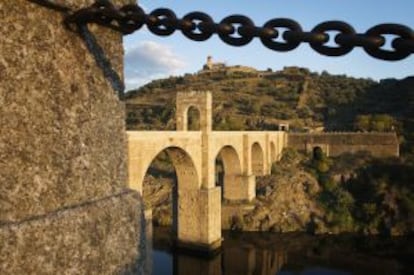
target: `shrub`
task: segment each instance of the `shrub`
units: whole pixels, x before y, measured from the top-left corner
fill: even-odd
[[[293,162],[299,158],[299,154],[298,151],[292,148],[284,148],[282,152],[282,156],[281,161],[282,163],[286,163],[288,164]]]
[[[271,174],[274,175],[278,174],[280,170],[279,167],[278,163],[277,162],[273,162],[271,166]]]

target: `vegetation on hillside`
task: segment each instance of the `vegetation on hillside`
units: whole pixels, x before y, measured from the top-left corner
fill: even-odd
[[[304,164],[319,182],[321,190],[315,198],[326,211],[325,224],[330,230],[338,232],[362,232],[368,234],[383,234],[400,235],[409,233],[414,230],[414,188],[411,183],[414,179],[414,165],[405,163],[396,158],[384,159],[374,159],[369,154],[362,152],[358,154],[345,154],[335,158],[328,158],[318,147]]]
[[[280,120],[289,120],[294,128],[312,127],[323,126],[326,119],[330,118],[335,115],[344,104],[348,104],[376,83],[371,80],[350,78],[343,76],[333,76],[326,73],[318,74],[309,72],[309,70],[301,68],[289,68],[289,70],[277,72],[271,77],[263,77],[250,73],[241,73],[227,75],[220,73],[187,75],[154,81],[137,90],[128,92],[125,97],[127,105],[127,125],[129,129],[173,129],[175,125],[175,96],[177,91],[208,90],[213,93],[214,129],[220,129],[240,130],[275,129]]]

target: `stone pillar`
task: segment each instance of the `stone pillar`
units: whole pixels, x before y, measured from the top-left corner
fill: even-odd
[[[241,182],[243,187],[244,193],[245,191],[244,196],[246,200],[251,201],[256,197],[256,177],[253,175],[243,175],[241,178]]]
[[[178,228],[178,246],[199,251],[206,251],[206,252],[214,250],[221,246],[221,188],[212,188],[210,189],[192,190],[178,191],[184,193],[179,193],[180,198],[178,208],[179,215]]]
[[[249,138],[248,134],[243,134],[243,164],[242,171],[244,172],[242,173],[247,175],[252,174],[252,168],[251,161],[252,163],[251,150],[249,143]]]
[[[117,93],[97,63],[96,56],[103,53],[112,66],[108,68],[122,77],[123,65],[122,34],[90,23],[87,38],[96,42],[102,51],[91,50],[79,34],[69,31],[63,24],[64,14],[24,0],[0,1],[0,130],[0,268],[3,274],[64,274],[75,270],[81,274],[102,273],[125,273],[137,263],[139,270],[144,252],[139,251],[139,240],[143,237],[141,214],[141,201],[138,194],[127,189],[126,150],[126,138],[124,120],[124,107],[117,97]],[[95,0],[61,0],[57,2],[76,10],[93,4]],[[120,5],[135,2],[127,0],[115,0],[113,4]]]
[[[139,143],[133,141],[133,136],[129,135],[128,138],[128,146],[127,144],[128,151],[127,156],[128,154],[128,187],[138,192],[142,195],[143,193],[143,182],[145,175],[147,167],[142,167],[144,162],[142,158],[142,149]]]
[[[254,173],[253,175],[252,164],[252,152],[249,141],[249,137],[246,133],[243,136],[243,160],[244,165],[243,170],[242,168],[243,173],[241,176],[241,185],[245,195],[243,196],[249,201],[253,200],[256,196],[256,181]]]
[[[230,175],[224,174],[223,181],[223,195],[224,199],[229,200],[240,200],[243,195],[243,193],[240,182],[240,176],[238,175]]]
[[[221,188],[214,185],[214,167],[211,167],[210,157],[210,136],[212,129],[212,97],[211,92],[181,92],[177,93],[176,102],[176,122],[178,131],[188,131],[188,111],[190,107],[194,107],[198,109],[200,116],[200,131],[202,132],[201,149],[201,190],[179,190],[179,201],[178,210],[179,214],[178,229],[178,245],[184,247],[197,250],[204,250],[209,251],[218,248],[221,244]]]
[[[251,201],[256,197],[255,190],[256,185],[255,182],[255,175],[224,175],[224,179],[223,183],[224,187],[224,198],[228,200],[237,201]]]

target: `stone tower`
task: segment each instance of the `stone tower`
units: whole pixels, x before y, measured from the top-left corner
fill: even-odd
[[[211,92],[201,92],[193,91],[191,92],[181,92],[177,93],[176,104],[176,115],[177,131],[186,131],[189,129],[188,124],[188,113],[190,108],[193,107],[197,109],[199,113],[200,119],[200,131],[205,132],[212,132],[212,96]]]
[[[211,70],[213,67],[213,60],[212,56],[208,56],[207,58],[206,67],[207,69]]]

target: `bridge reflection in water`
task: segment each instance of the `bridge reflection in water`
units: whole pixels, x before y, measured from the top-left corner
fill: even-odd
[[[272,233],[240,233],[223,232],[224,240],[220,251],[213,255],[197,254],[192,251],[172,248],[172,238],[167,229],[159,228],[154,228],[153,259],[153,265],[152,274],[157,275],[265,275],[317,274],[343,275],[348,274],[414,274],[411,262],[414,249],[414,238],[386,239],[378,237],[373,237],[350,235],[334,236],[330,235],[320,236],[313,236],[301,233],[276,234]]]
[[[258,249],[253,246],[247,246],[241,247],[237,245],[231,247],[224,246],[221,253],[208,257],[200,257],[183,252],[176,253],[171,257],[163,252],[155,251],[155,262],[163,262],[162,266],[154,266],[153,275],[162,274],[168,274],[168,268],[174,271],[170,274],[179,275],[192,275],[196,274],[217,275],[225,275],[261,274],[265,275],[270,274],[277,274],[285,263],[287,259],[287,255],[283,251],[262,249]]]
[[[162,274],[187,275],[201,274],[212,275],[219,275],[268,274],[275,274],[279,272],[283,265],[287,263],[287,254],[285,250],[277,247],[264,247],[251,242],[247,240],[243,241],[237,238],[226,237],[221,250],[212,255],[196,254],[192,251],[179,249],[172,253],[168,234],[167,230],[157,228],[154,238],[154,246],[153,257],[154,265],[152,270],[154,275]]]

